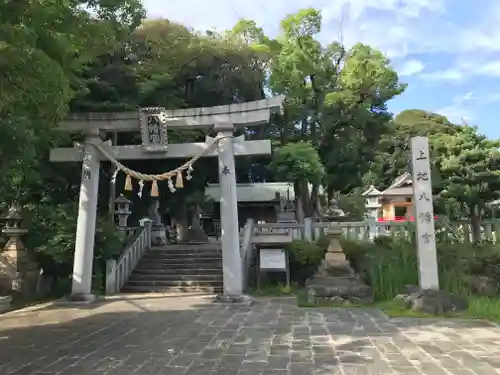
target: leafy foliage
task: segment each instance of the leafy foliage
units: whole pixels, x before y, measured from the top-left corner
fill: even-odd
[[[289,255],[291,279],[298,284],[303,284],[308,277],[312,276],[320,264],[324,256],[325,249],[316,244],[305,241],[296,240],[286,246]]]
[[[290,143],[280,148],[275,152],[273,160],[269,167],[275,172],[277,178],[287,181],[297,182],[298,181],[307,181],[313,183],[320,183],[324,173],[324,169],[319,157],[318,152],[308,143],[300,141],[296,143]]]
[[[73,269],[73,257],[75,245],[77,218],[77,205],[73,203],[68,203],[57,207],[40,205],[36,207],[30,220],[30,229],[25,241],[27,248],[33,250],[36,259],[46,275],[50,275],[64,283],[71,276]],[[124,244],[107,218],[99,216],[96,225],[96,231],[94,255],[95,270],[103,273],[105,269],[105,264],[108,259],[116,259],[123,249]]]
[[[360,273],[373,288],[375,299],[379,301],[392,300],[396,295],[404,292],[406,285],[418,285],[418,270],[417,253],[415,244],[399,239],[388,237],[371,243],[343,240],[341,244],[346,256],[358,273]],[[475,292],[470,282],[470,278],[475,275],[482,275],[490,277],[498,283],[500,279],[495,267],[490,266],[500,262],[498,245],[487,243],[473,244],[452,244],[437,242],[437,251],[441,289],[457,295],[467,296]]]

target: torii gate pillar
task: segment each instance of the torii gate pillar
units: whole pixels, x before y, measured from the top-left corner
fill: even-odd
[[[100,162],[97,148],[85,143],[82,164],[82,170],[76,235],[72,283],[71,299],[86,301],[91,301],[96,298],[92,293],[92,273],[96,220],[98,193]],[[86,134],[86,142],[91,142],[93,143],[101,141],[98,131],[94,131]]]
[[[242,267],[242,263],[239,246],[240,246],[237,200],[236,187],[235,162],[232,136],[234,131],[234,126],[230,123],[220,123],[214,125],[214,130],[218,132],[218,137],[223,137],[218,143],[218,162],[219,180],[221,192],[220,206],[221,228],[222,257],[223,263],[223,275],[224,295],[227,297],[242,295],[243,289],[241,273]]]

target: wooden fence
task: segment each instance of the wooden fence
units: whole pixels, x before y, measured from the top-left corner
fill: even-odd
[[[381,236],[389,236],[409,239],[414,238],[415,228],[415,223],[407,222],[378,222],[369,220],[356,222],[313,222],[307,218],[304,223],[271,223],[255,224],[254,229],[256,234],[265,233],[287,233],[291,231],[293,239],[313,241],[317,239],[325,232],[328,227],[334,227],[341,228],[346,239],[372,241],[375,238]],[[452,243],[469,243],[473,241],[470,222],[464,220],[455,222],[436,221],[435,230],[436,238],[441,241]],[[500,238],[500,220],[486,220],[481,223],[481,240],[497,242],[497,234]]]

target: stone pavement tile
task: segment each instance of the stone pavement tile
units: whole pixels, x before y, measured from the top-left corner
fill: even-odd
[[[422,362],[419,366],[420,371],[424,374],[435,375],[448,375],[448,372],[442,367],[438,361],[434,362]]]
[[[369,371],[367,366],[361,365],[342,365],[342,370],[344,375],[370,375]]]
[[[168,366],[160,368],[155,372],[150,375],[182,375],[186,373],[187,372],[187,368],[181,367],[177,367]],[[131,375],[135,375],[135,373],[131,373]]]
[[[147,362],[146,363],[135,370],[134,371],[134,375],[151,375],[156,373],[167,366],[168,360],[154,357]]]
[[[312,351],[310,350],[293,351],[291,353],[290,358],[290,362],[297,363],[312,363],[313,358]]]
[[[194,354],[181,352],[175,357],[172,360],[168,361],[168,366],[179,367],[187,367],[192,364],[200,358],[199,354]]]
[[[284,356],[280,355],[269,355],[267,359],[267,363],[269,368],[274,369],[287,369],[290,363],[290,357],[287,355]]]
[[[318,357],[325,357],[323,356],[329,357],[334,356],[335,352],[332,346],[328,345],[321,346],[317,345],[313,345],[312,348],[312,353],[315,358]]]
[[[413,366],[390,366],[390,367],[395,374],[400,375],[434,375],[434,373],[432,372],[423,372],[419,369]]]
[[[291,363],[288,369],[290,374],[291,375],[314,375],[314,367],[310,365],[301,363]]]
[[[288,371],[286,369],[284,370],[280,370],[274,369],[270,370],[268,369],[263,371],[262,375],[288,375]]]
[[[412,365],[408,359],[403,354],[393,353],[387,353],[384,355],[386,359],[391,365],[400,366],[410,366]]]
[[[287,345],[271,345],[270,348],[270,354],[273,355],[287,355],[291,352],[291,348]]]
[[[490,356],[486,357],[482,357],[479,359],[487,363],[488,365],[497,370],[500,370],[500,358],[498,357],[493,356]]]

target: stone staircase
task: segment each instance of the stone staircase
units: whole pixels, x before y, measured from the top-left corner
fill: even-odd
[[[221,244],[217,243],[198,243],[174,244],[158,247],[154,247],[143,256],[120,292],[129,293],[165,292],[172,293],[183,293],[212,294],[221,293],[223,288],[222,263]]]

